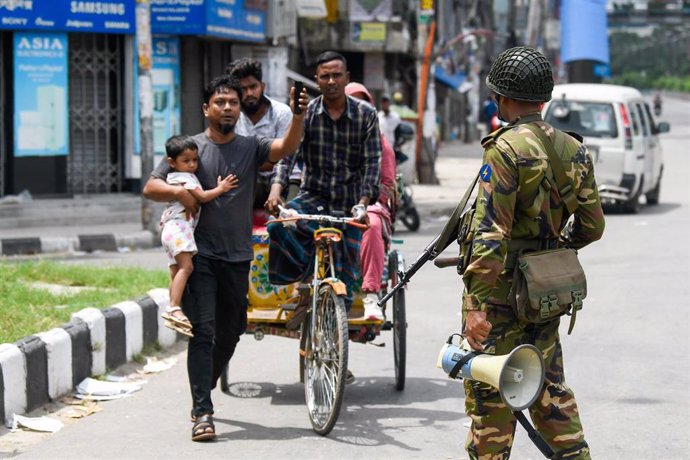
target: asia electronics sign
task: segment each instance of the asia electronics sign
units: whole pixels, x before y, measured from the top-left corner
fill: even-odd
[[[256,42],[264,42],[265,35],[266,3],[254,0],[151,0],[151,29],[153,34],[187,35],[207,35]]]
[[[68,39],[66,33],[37,32],[33,33],[16,32],[13,37],[14,59],[14,75],[15,95],[21,95],[14,98],[14,157],[68,155],[68,87],[67,83],[68,65]]]
[[[90,1],[62,0],[0,0],[0,29],[23,30],[35,30],[89,32],[119,34],[135,34],[135,0],[112,0]]]

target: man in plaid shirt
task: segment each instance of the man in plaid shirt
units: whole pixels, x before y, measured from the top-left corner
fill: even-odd
[[[327,51],[318,56],[315,79],[322,94],[309,103],[306,115],[304,137],[296,155],[278,163],[270,194],[265,206],[269,212],[276,212],[282,190],[288,185],[288,178],[295,161],[301,158],[304,168],[300,193],[285,206],[301,213],[326,214],[336,211],[348,212],[362,221],[366,221],[366,205],[375,201],[378,194],[381,148],[376,108],[345,95],[345,87],[349,81],[346,59],[337,52]],[[270,244],[269,249],[269,278],[273,284],[287,284],[300,280],[305,281],[312,274],[314,249],[313,236],[314,224],[299,222],[297,227],[286,228],[281,224],[269,225]],[[359,250],[361,231],[350,226],[345,232],[340,253],[339,276],[348,288],[347,305],[351,304],[353,287],[359,277]]]

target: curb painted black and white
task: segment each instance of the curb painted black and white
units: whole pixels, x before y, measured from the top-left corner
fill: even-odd
[[[7,238],[0,239],[0,255],[7,256],[39,254],[44,253],[60,253],[106,251],[117,251],[122,248],[135,249],[147,249],[160,245],[158,237],[149,231],[144,230],[124,235],[108,234],[92,234],[64,237],[41,237]]]
[[[24,338],[12,344],[0,344],[0,419],[9,427],[14,414],[25,414],[71,392],[84,378],[100,375],[130,361],[147,346],[153,345],[156,341],[164,348],[173,345],[178,339],[178,334],[164,326],[161,315],[169,304],[168,289],[153,289],[145,296],[135,301],[122,302],[105,309],[88,308],[73,314],[70,322],[60,327]]]

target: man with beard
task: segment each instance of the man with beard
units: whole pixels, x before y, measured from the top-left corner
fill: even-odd
[[[262,65],[258,60],[243,58],[231,62],[226,68],[226,73],[231,75],[239,81],[242,91],[242,95],[240,103],[241,114],[235,128],[237,134],[246,136],[253,135],[272,138],[281,138],[287,130],[293,115],[288,105],[274,100],[265,95],[265,84],[262,80]],[[255,195],[254,208],[263,208],[269,193],[271,179],[274,165],[269,162],[262,165],[258,178]],[[299,170],[296,175],[299,182]]]
[[[187,365],[193,403],[191,416],[194,423],[192,441],[204,441],[216,438],[212,415],[211,391],[234,352],[236,345],[246,328],[248,275],[253,253],[251,244],[252,208],[256,178],[260,165],[268,161],[276,162],[297,149],[302,135],[304,114],[295,115],[285,135],[279,139],[237,135],[233,130],[240,115],[241,86],[231,75],[222,75],[209,83],[204,92],[203,112],[208,126],[205,131],[192,137],[198,147],[199,161],[197,176],[204,190],[215,186],[218,178],[234,174],[238,179],[238,187],[205,204],[194,234],[198,250],[193,259],[194,267],[182,300],[182,308],[192,325],[193,338],[189,340]],[[158,201],[178,200],[190,212],[197,213],[197,201],[184,188],[168,185],[165,180],[170,168],[166,161],[162,161],[153,171],[143,191],[145,197]],[[306,112],[307,98],[303,91],[299,103],[302,113]]]
[[[289,172],[297,158],[303,160],[305,170],[299,194],[285,206],[306,214],[330,214],[334,212],[350,213],[361,221],[367,220],[366,206],[374,203],[379,193],[379,180],[381,151],[380,134],[377,113],[375,108],[346,95],[345,88],[349,81],[346,59],[339,53],[328,51],[318,56],[315,79],[322,94],[310,103],[306,113],[304,138],[296,155],[280,161],[276,168],[276,173],[266,207],[271,212],[275,212],[283,189],[287,186]],[[272,284],[287,284],[297,281],[307,281],[313,270],[314,256],[313,223],[298,222],[296,228],[287,228],[280,224],[269,224],[269,277]],[[346,306],[349,310],[353,296],[353,289],[359,277],[359,259],[361,231],[348,226],[341,241],[336,266],[339,278],[347,287]],[[288,328],[297,328],[306,314],[306,308],[300,305],[287,325]]]

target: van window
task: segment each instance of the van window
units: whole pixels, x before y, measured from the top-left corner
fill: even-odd
[[[646,113],[650,128],[652,134],[657,134],[657,131],[656,124],[652,115],[651,110],[649,105],[645,102],[644,105],[645,113]]]
[[[641,120],[642,131],[644,136],[648,136],[649,134],[648,125],[647,120],[643,111],[641,104],[637,103],[635,105],[639,114],[640,122]]]
[[[633,128],[633,132],[635,136],[638,136],[640,132],[639,127],[639,125],[638,116],[634,106],[636,104],[629,104],[628,109],[631,115],[632,122]]]
[[[618,132],[614,108],[611,104],[605,103],[559,100],[551,103],[545,116],[544,120],[556,128],[565,131],[573,131],[585,137],[612,138],[618,137]]]

